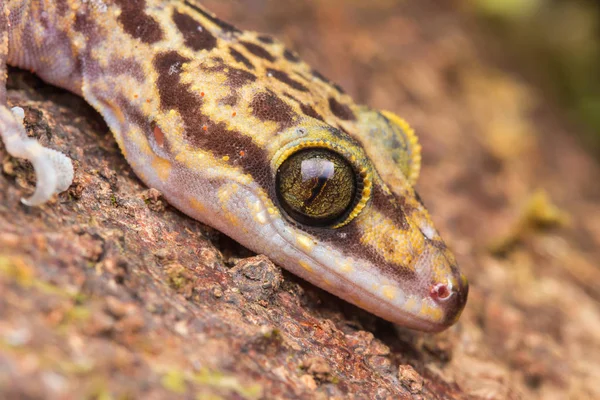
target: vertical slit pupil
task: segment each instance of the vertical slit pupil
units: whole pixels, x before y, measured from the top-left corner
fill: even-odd
[[[328,149],[318,148],[307,148],[294,153],[285,160],[278,169],[276,177],[276,189],[279,202],[284,211],[293,219],[303,224],[314,226],[329,226],[339,222],[350,213],[352,207],[355,203],[357,188],[357,181],[355,171],[345,158],[339,154]]]

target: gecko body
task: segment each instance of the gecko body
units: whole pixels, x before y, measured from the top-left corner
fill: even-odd
[[[414,133],[405,121],[391,113],[355,104],[348,95],[272,37],[238,29],[214,16],[195,1],[133,0],[0,0],[0,136],[10,155],[31,160],[37,174],[36,192],[24,203],[38,206],[69,186],[74,176],[70,159],[27,138],[18,109],[9,109],[6,102],[6,64],[33,71],[46,81],[81,96],[103,116],[132,169],[149,186],[159,189],[170,203],[192,217],[218,229],[254,251],[266,255],[290,271],[336,295],[390,321],[415,329],[438,332],[456,322],[467,300],[468,285],[453,256],[433,226],[430,217],[413,187],[420,169],[420,147]]]

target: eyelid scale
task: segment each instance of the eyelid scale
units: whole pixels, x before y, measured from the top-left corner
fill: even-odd
[[[365,107],[357,107],[357,111],[360,129],[358,131],[359,139],[367,152],[376,164],[381,174],[396,173],[395,169],[400,171],[406,178],[411,186],[415,185],[420,172],[421,160],[421,147],[414,131],[404,119],[389,111],[378,111]]]

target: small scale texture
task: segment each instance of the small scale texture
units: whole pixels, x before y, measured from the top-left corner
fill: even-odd
[[[26,71],[9,71],[9,104],[24,107],[27,132],[46,146],[62,151],[75,161],[75,182],[68,190],[40,208],[25,207],[19,200],[34,191],[34,172],[27,162],[9,157],[0,145],[0,398],[110,398],[345,399],[600,399],[600,268],[600,166],[571,135],[578,128],[519,74],[502,48],[495,48],[487,33],[449,3],[418,0],[408,2],[319,0],[300,2],[226,2],[210,0],[205,5],[236,26],[261,30],[283,39],[308,61],[358,99],[373,106],[400,111],[416,129],[423,147],[423,166],[418,189],[471,284],[468,304],[458,324],[436,336],[397,328],[290,275],[260,256],[251,256],[216,231],[163,204],[160,194],[145,187],[128,166],[104,122],[82,99],[47,85]]]

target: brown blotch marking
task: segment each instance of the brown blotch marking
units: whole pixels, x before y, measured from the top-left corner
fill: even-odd
[[[269,91],[256,94],[251,103],[251,107],[253,110],[253,115],[260,119],[260,120],[277,122],[284,128],[292,125],[294,121],[294,117],[296,116],[291,107],[275,94]]]
[[[143,67],[140,65],[134,57],[123,58],[117,57],[111,57],[109,64],[109,70],[112,75],[127,75],[131,76],[139,82],[144,82],[146,78]]]
[[[431,245],[435,248],[440,249],[438,250],[445,251],[447,248],[447,246],[443,240],[436,239],[432,240],[427,239]]]
[[[347,135],[351,136],[347,130],[343,127],[341,125],[337,125],[337,129],[338,129],[343,132]]]
[[[296,63],[300,61],[299,57],[294,53],[291,51],[287,49],[285,49],[283,54],[285,59],[291,62]]]
[[[257,77],[250,72],[240,69],[233,68],[229,67],[227,71],[227,76],[229,85],[233,87],[238,88],[243,86],[249,83],[256,81]]]
[[[91,51],[106,35],[102,25],[99,25],[97,21],[87,12],[76,12],[73,24],[74,31],[83,33],[86,38],[86,45],[82,50],[78,57],[75,57],[75,71],[81,71],[85,68],[86,77],[91,80],[97,79],[101,79],[102,69],[97,67],[97,61],[90,56]],[[56,33],[60,37],[65,34]],[[86,60],[85,67],[82,60]],[[69,40],[65,35],[64,39]]]
[[[319,120],[324,121],[323,117],[318,113],[316,112],[312,106],[302,103],[300,103],[300,107],[303,113],[308,116]]]
[[[241,87],[249,83],[254,82],[257,78],[254,74],[245,70],[229,67],[222,61],[216,63],[216,65],[208,67],[207,66],[201,67],[203,70],[208,71],[214,73],[224,73],[227,77],[228,85],[237,88]]]
[[[58,12],[58,15],[63,16],[65,16],[68,11],[70,11],[70,8],[68,3],[67,0],[55,0],[56,7]]]
[[[414,213],[419,211],[417,207],[406,200],[406,197],[402,197],[397,199],[397,203],[405,216],[409,216],[413,214]]]
[[[414,191],[415,197],[415,198],[420,205],[424,208],[426,208],[426,207],[421,197],[417,191],[416,190]]]
[[[313,69],[311,72],[313,76],[330,85],[336,89],[340,94],[345,94],[345,92],[341,86],[335,83],[334,83],[323,75],[318,71]]]
[[[236,62],[243,63],[247,68],[253,70],[255,66],[251,63],[249,59],[244,56],[244,55],[232,48],[229,48],[229,52]]]
[[[308,88],[303,85],[299,82],[289,77],[289,75],[285,72],[269,68],[267,70],[267,74],[271,76],[293,88],[299,91],[308,92]]]
[[[336,83],[333,83],[332,85],[340,94],[344,94],[346,93],[342,87]]]
[[[275,62],[275,57],[265,49],[257,44],[245,41],[241,41],[243,42],[240,42],[246,49],[256,56],[263,59],[267,60],[271,62]]]
[[[224,122],[215,123],[207,117],[201,116],[200,118],[206,121],[204,125],[205,131],[199,134],[196,132],[186,130],[186,139],[194,146],[205,150],[209,150],[215,157],[229,160],[229,164],[239,165],[244,171],[252,176],[256,182],[266,190],[272,186],[268,155],[266,151],[258,146],[253,142],[252,138],[234,130],[229,130]]]
[[[184,4],[193,9],[207,19],[213,23],[225,32],[228,33],[233,33],[237,34],[242,33],[241,31],[232,25],[220,19],[199,7],[193,4],[188,1],[184,1]]]
[[[331,97],[329,99],[329,106],[333,114],[337,117],[343,120],[355,120],[356,118],[350,107],[337,101],[335,98]]]
[[[289,93],[285,92],[284,93],[283,95],[288,98],[299,104],[302,103],[299,100]]]
[[[124,97],[121,95],[119,95],[114,99],[125,116],[128,123],[131,123],[136,125],[147,135],[152,132],[151,125],[147,117],[143,113],[143,112]]]
[[[398,229],[403,230],[409,230],[409,225],[407,219],[407,214],[413,211],[409,207],[405,207],[406,204],[404,200],[399,198],[393,194],[389,194],[384,191],[380,183],[374,183],[372,190],[372,203],[374,208],[380,213],[391,220]]]
[[[143,11],[146,9],[146,0],[114,0],[121,8],[121,13],[117,19],[121,25],[124,31],[133,37],[140,40],[145,43],[152,44],[162,40],[163,34],[159,23]]]
[[[326,83],[330,84],[331,82],[330,80],[323,75],[318,71],[313,69],[311,72],[313,76],[317,78]]]
[[[217,39],[204,27],[197,21],[193,18],[186,14],[181,13],[176,10],[174,10],[172,17],[175,24],[184,37],[185,45],[196,51],[206,50],[210,50],[216,47],[217,43]]]
[[[265,44],[270,44],[274,43],[274,39],[270,36],[266,35],[261,35],[256,38],[261,42]]]
[[[238,101],[239,101],[239,97],[237,94],[233,93],[225,97],[220,100],[219,103],[221,105],[233,106],[237,105]]]
[[[174,51],[157,54],[153,62],[154,67],[159,75],[156,84],[159,94],[161,110],[176,110],[181,115],[185,129],[184,138],[190,145],[211,152],[218,158],[229,157],[232,163],[239,162],[239,166],[257,182],[268,191],[270,183],[269,161],[266,151],[254,143],[251,137],[233,130],[229,130],[224,122],[216,123],[202,113],[203,98],[191,92],[189,84],[185,84],[180,81],[180,73],[181,65],[191,60]],[[242,163],[239,153],[244,150],[245,156]]]

